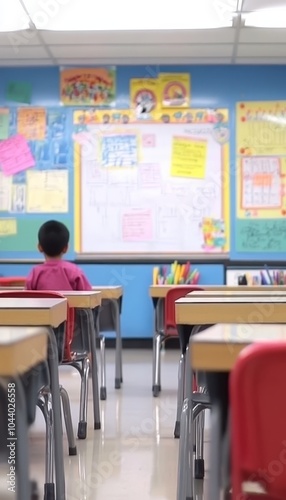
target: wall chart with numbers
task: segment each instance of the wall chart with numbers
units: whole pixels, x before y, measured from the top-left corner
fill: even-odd
[[[78,238],[75,252],[86,254],[199,254],[222,254],[229,251],[229,127],[227,110],[186,110],[169,111],[147,120],[136,118],[132,111],[109,110],[105,111],[80,110],[74,111],[73,129],[77,215]]]
[[[278,102],[266,101],[264,102],[241,102],[237,104],[237,135],[236,152],[237,162],[236,191],[237,195],[236,202],[236,211],[237,219],[235,225],[236,252],[264,252],[273,253],[286,251],[286,120],[286,102]]]

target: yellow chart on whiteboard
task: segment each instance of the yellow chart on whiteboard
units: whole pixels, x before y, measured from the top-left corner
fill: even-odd
[[[185,177],[201,179],[205,179],[207,150],[207,142],[204,140],[199,140],[188,137],[180,137],[173,136],[171,166],[171,175],[175,177]]]

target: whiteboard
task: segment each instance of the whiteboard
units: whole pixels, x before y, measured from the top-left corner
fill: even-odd
[[[228,129],[224,128],[218,129],[214,123],[187,124],[181,123],[130,123],[125,125],[91,125],[81,147],[80,170],[80,253],[96,254],[111,253],[137,254],[142,253],[194,254],[199,253],[224,253],[228,251],[226,239],[226,228],[228,213],[226,192],[228,188],[228,156],[225,149],[228,145]],[[205,164],[195,166],[195,158],[190,159],[190,166],[178,170],[181,140],[189,143],[191,148],[200,141],[205,144]],[[218,237],[214,246],[204,237],[202,224],[209,218],[218,226]]]

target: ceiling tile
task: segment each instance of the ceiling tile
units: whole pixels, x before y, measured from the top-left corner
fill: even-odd
[[[32,45],[41,45],[41,41],[39,39],[36,31],[17,31],[19,32],[14,32],[4,33],[0,32],[0,46],[14,46],[27,45],[25,46]]]
[[[247,58],[237,58],[235,63],[237,64],[250,65],[282,65],[286,64],[286,57],[276,58],[271,57],[267,58],[258,58],[251,57]]]
[[[0,59],[34,59],[38,59],[42,58],[46,59],[50,57],[44,47],[38,46],[31,46],[29,47],[25,46],[15,47],[9,46],[11,47],[0,47]]]
[[[50,46],[51,53],[57,58],[68,58],[72,57],[93,58],[136,57],[138,58],[159,56],[170,57],[174,56],[183,57],[199,57],[203,56],[208,57],[214,56],[221,57],[231,57],[232,49],[231,45],[214,44],[210,45],[168,45],[164,44],[158,45],[129,45],[103,45],[99,46],[95,45],[77,46]]]
[[[286,44],[250,44],[252,45],[246,44],[239,44],[238,46],[237,57],[272,57],[270,56],[277,57],[286,57]]]
[[[201,44],[208,43],[233,43],[235,35],[235,30],[230,27],[225,29],[207,30],[189,30],[149,31],[100,31],[78,32],[64,32],[42,31],[40,32],[43,39],[48,45],[65,45],[69,44],[74,45],[82,44],[86,45],[109,44],[148,44],[165,43],[174,44],[197,43]]]
[[[243,43],[282,43],[282,44],[286,42],[286,29],[280,29],[246,28],[242,28],[240,31],[239,41]]]

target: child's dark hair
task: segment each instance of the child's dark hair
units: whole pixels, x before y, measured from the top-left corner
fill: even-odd
[[[70,236],[69,231],[65,225],[57,221],[52,220],[48,221],[41,226],[38,233],[38,240],[41,247],[43,253],[49,257],[55,257],[60,256],[65,249],[68,245]]]

